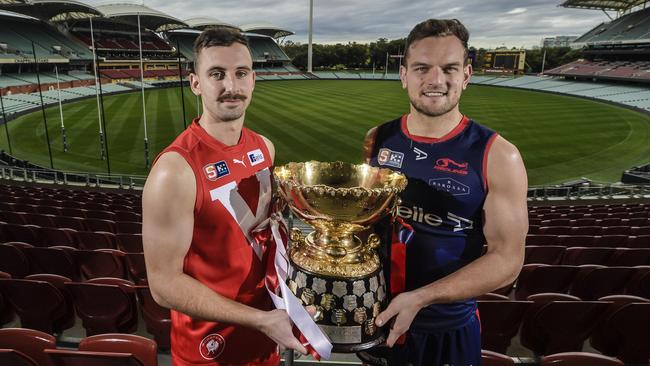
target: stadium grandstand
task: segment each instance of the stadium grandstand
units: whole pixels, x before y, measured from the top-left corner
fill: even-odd
[[[647,1],[592,1],[568,0],[561,5],[568,8],[584,8],[605,11],[615,11],[620,15],[609,22],[599,24],[572,42],[583,47],[583,59],[546,71],[546,75],[576,79],[602,81],[622,81],[642,83],[650,83],[650,8],[646,7]]]
[[[170,312],[155,303],[149,290],[143,252],[141,192],[146,176],[120,172],[135,166],[133,155],[140,159],[143,147],[127,139],[146,131],[145,101],[161,119],[152,121],[152,150],[157,153],[199,112],[200,104],[182,85],[193,64],[192,44],[200,31],[215,24],[241,29],[250,41],[258,84],[247,120],[264,119],[265,134],[280,131],[287,140],[277,139],[278,155],[295,148],[297,159],[318,152],[317,158],[329,157],[345,149],[352,156],[361,146],[351,135],[368,129],[353,125],[371,113],[385,118],[406,104],[395,73],[357,70],[301,72],[278,44],[293,31],[263,23],[234,25],[215,18],[197,17],[182,20],[140,4],[113,4],[93,6],[74,0],[0,0],[0,101],[2,105],[0,136],[0,160],[0,365],[69,365],[76,356],[78,365],[95,365],[86,357],[104,358],[102,365],[170,366]],[[639,0],[567,0],[561,6],[617,12],[617,17],[586,32],[575,41],[583,45],[584,58],[537,75],[510,76],[474,75],[468,93],[484,90],[475,105],[463,98],[463,108],[469,105],[496,120],[513,115],[502,126],[510,134],[531,139],[544,171],[570,175],[572,180],[545,180],[529,189],[529,231],[525,241],[524,267],[515,282],[479,298],[484,365],[550,366],[556,358],[568,357],[577,365],[646,366],[650,359],[650,165],[613,166],[620,178],[602,184],[564,172],[568,162],[550,163],[553,150],[572,149],[580,151],[571,156],[576,168],[601,158],[593,143],[581,144],[570,123],[594,132],[587,139],[612,140],[610,124],[646,125],[650,114],[650,10]],[[59,151],[57,157],[71,160],[64,170],[44,166],[42,156],[26,155],[27,148],[12,154],[9,130],[25,145],[43,145],[48,128],[41,116],[60,118],[62,132],[53,139],[65,141],[64,115],[77,131],[80,161],[72,161],[72,152]],[[626,163],[647,157],[649,129],[629,128],[611,145],[626,145],[608,156],[625,155],[628,141],[637,138],[637,150],[619,160]],[[108,135],[103,119],[109,116],[119,145],[96,155],[96,127]],[[603,128],[581,117],[591,109],[610,112]],[[519,93],[541,107],[542,113],[518,109]],[[330,363],[362,365],[354,355],[336,354]],[[527,124],[564,118],[549,132]],[[111,172],[108,152],[124,153]],[[291,217],[294,227],[307,230],[309,226]],[[93,164],[95,160],[108,167],[105,174]],[[300,365],[319,365],[303,358]],[[402,104],[391,110],[393,100]]]

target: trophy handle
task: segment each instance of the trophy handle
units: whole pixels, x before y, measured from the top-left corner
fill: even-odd
[[[371,233],[368,237],[367,242],[369,248],[374,250],[379,248],[381,244],[381,240],[379,236],[375,233]]]

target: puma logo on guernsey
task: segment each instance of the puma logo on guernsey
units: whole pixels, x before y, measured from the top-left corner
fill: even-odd
[[[244,156],[242,156],[242,160],[233,158],[233,164],[240,164],[244,166],[245,168],[246,166],[244,159]]]
[[[459,163],[455,161],[450,158],[441,158],[436,161],[434,168],[436,170],[448,172],[463,175],[468,175],[468,170],[469,165],[467,162]]]

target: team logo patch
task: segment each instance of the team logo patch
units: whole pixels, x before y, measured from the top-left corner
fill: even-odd
[[[261,163],[265,161],[264,156],[261,150],[260,149],[256,149],[247,153],[251,166],[254,166]]]
[[[230,174],[228,166],[226,162],[222,160],[218,162],[208,164],[203,168],[208,180],[213,181],[217,180],[217,179]]]
[[[378,157],[378,161],[379,165],[392,166],[390,167],[401,168],[404,158],[404,153],[390,150],[391,149],[383,148],[379,150]]]
[[[468,173],[469,164],[467,162],[459,163],[449,158],[441,158],[436,161],[434,168],[436,170],[448,172],[461,175],[467,175]]]
[[[225,339],[219,334],[215,333],[207,336],[202,340],[199,346],[199,351],[202,357],[207,360],[212,360],[218,357],[223,351],[225,347]]]
[[[459,196],[466,195],[470,194],[470,187],[455,180],[451,178],[440,178],[436,179],[429,179],[429,185],[435,189],[439,191],[445,192],[449,193],[454,196]]]

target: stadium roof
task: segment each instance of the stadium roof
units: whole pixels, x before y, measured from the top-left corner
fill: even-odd
[[[184,22],[191,28],[201,30],[213,26],[224,26],[232,28],[239,29],[239,27],[222,21],[215,18],[205,17],[196,17],[194,18],[186,19]]]
[[[271,37],[275,39],[295,34],[294,32],[266,23],[255,23],[253,24],[247,24],[240,27],[244,32],[260,34],[265,35]]]
[[[643,4],[649,0],[567,0],[559,6],[570,8],[595,9],[598,10],[608,10],[624,12],[630,9]]]
[[[127,21],[133,24],[137,24],[137,17],[140,16],[140,25],[151,30],[158,31],[162,31],[187,27],[187,24],[178,19],[143,5],[135,4],[109,4],[97,6],[97,9],[107,18],[112,18]]]
[[[70,19],[87,18],[93,16],[98,16],[102,14],[96,8],[78,1],[72,0],[0,0],[0,9],[22,14],[43,20],[49,20],[56,21]]]

